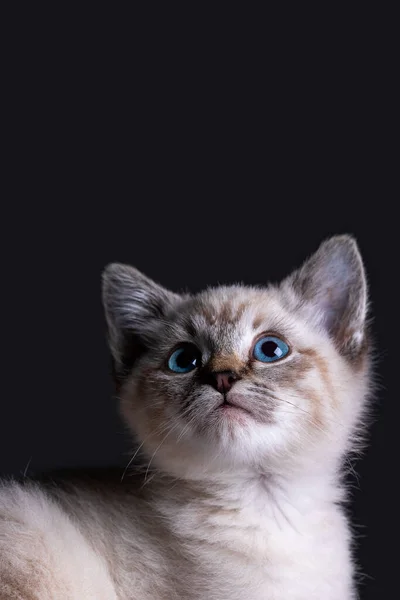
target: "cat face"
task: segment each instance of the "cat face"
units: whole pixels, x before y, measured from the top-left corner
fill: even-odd
[[[365,334],[366,288],[362,264],[355,242],[345,235],[326,241],[303,267],[277,286],[256,289],[237,285],[210,289],[194,296],[179,296],[165,290],[132,268],[120,265],[110,265],[104,275],[104,301],[123,414],[154,463],[180,474],[253,466],[281,467],[283,462],[292,463],[300,458],[312,460],[322,452],[325,456],[345,450],[354,425],[359,416],[366,387],[366,338]]]

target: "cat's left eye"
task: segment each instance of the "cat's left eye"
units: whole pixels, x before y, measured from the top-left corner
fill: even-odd
[[[254,358],[262,362],[273,362],[281,359],[289,353],[289,348],[287,344],[282,340],[274,336],[264,336],[256,342],[253,351]]]
[[[192,344],[184,344],[176,349],[171,355],[168,361],[168,368],[175,373],[187,373],[195,369],[199,366],[201,359],[200,351]]]

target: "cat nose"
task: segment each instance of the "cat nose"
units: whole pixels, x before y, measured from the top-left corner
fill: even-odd
[[[218,372],[213,372],[210,374],[211,378],[211,385],[221,393],[227,393],[231,389],[233,385],[240,377],[238,374],[233,371],[222,371]]]

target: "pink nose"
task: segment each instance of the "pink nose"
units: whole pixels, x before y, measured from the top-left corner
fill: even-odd
[[[239,377],[235,372],[231,371],[222,371],[220,372],[215,372],[211,373],[211,381],[213,386],[221,393],[227,393],[231,389],[233,385],[239,378]]]

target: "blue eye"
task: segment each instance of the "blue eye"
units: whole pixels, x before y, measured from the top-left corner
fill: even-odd
[[[195,346],[190,344],[186,344],[176,349],[171,355],[168,362],[168,368],[172,371],[176,373],[187,373],[195,369],[199,366],[201,356],[199,351]]]
[[[262,362],[272,362],[281,359],[288,354],[289,348],[287,344],[280,339],[276,337],[272,336],[265,336],[257,341],[254,347],[253,354],[256,359]]]

